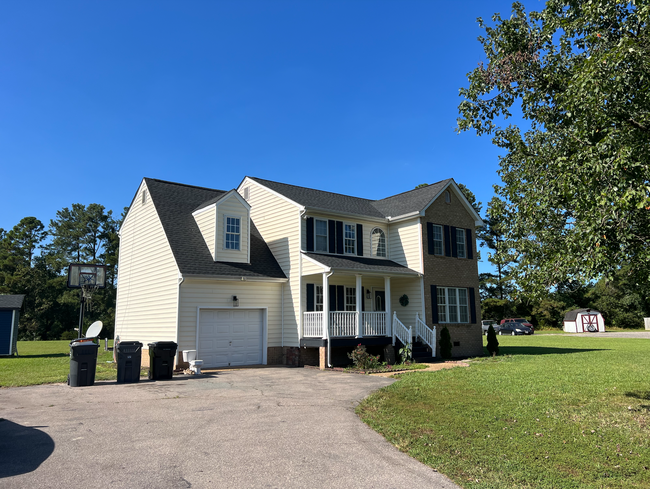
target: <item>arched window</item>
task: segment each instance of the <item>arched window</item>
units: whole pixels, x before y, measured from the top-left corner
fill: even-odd
[[[383,230],[379,228],[374,228],[371,233],[371,252],[373,256],[382,257],[386,257],[386,241],[385,234]]]
[[[451,201],[451,196],[449,190],[446,190],[445,193],[445,202],[449,204]]]

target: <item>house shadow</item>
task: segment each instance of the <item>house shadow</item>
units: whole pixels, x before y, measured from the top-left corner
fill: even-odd
[[[650,391],[637,391],[635,392],[626,392],[625,395],[627,397],[637,399],[642,401],[645,400],[650,401]],[[643,410],[650,411],[650,404],[640,404],[638,410]]]
[[[8,420],[0,418],[0,455],[2,462],[0,466],[0,479],[20,475],[34,471],[53,453],[55,446],[54,440],[49,435],[35,427],[26,427]]]
[[[499,355],[535,355],[558,354],[568,354],[581,353],[593,351],[605,351],[608,349],[584,349],[570,348],[548,347],[524,346],[499,346]]]

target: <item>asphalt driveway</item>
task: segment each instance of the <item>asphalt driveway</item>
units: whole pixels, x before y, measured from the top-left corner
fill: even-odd
[[[393,379],[304,369],[269,368],[224,371],[212,376],[176,377],[172,380],[119,385],[113,382],[98,382],[94,386],[73,388],[61,384],[7,389],[0,389],[0,488],[42,487],[55,488],[191,488],[251,487],[278,488],[360,487],[369,488],[436,487],[443,488],[458,487],[443,476],[400,452],[360,421],[354,413],[355,404],[371,392],[392,383]]]

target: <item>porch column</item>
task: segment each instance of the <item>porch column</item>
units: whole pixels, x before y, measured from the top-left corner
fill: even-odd
[[[322,339],[328,339],[329,337],[329,280],[327,272],[323,272],[323,308],[322,315],[323,313],[322,322],[323,334]]]
[[[362,305],[363,296],[362,279],[362,275],[356,275],[356,300],[357,322],[357,337],[362,339],[363,335]]]
[[[385,286],[384,284],[385,294],[385,300],[386,320],[387,324],[386,327],[387,331],[386,332],[387,336],[392,335],[392,319],[391,296],[390,281],[390,277],[384,277]]]

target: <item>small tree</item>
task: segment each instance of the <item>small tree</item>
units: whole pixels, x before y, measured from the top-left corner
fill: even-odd
[[[440,334],[440,339],[439,344],[440,350],[440,354],[443,359],[447,359],[451,358],[452,344],[450,334],[448,329],[445,325]]]
[[[490,323],[487,333],[487,349],[490,354],[494,357],[494,356],[498,355],[499,349],[499,345],[495,330]]]

